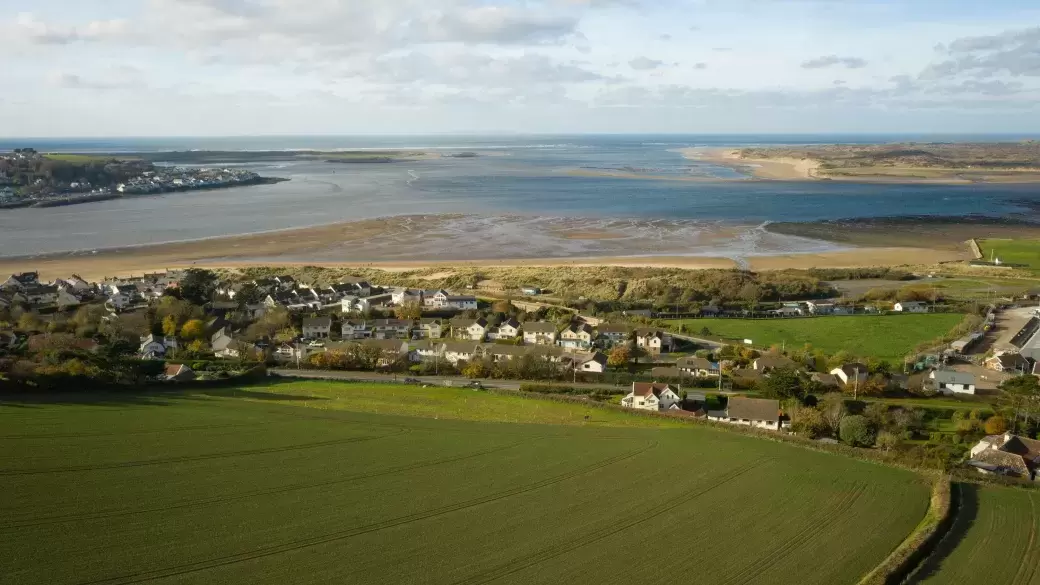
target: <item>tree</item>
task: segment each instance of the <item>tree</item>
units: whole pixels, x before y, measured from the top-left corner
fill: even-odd
[[[624,344],[613,347],[608,355],[608,366],[615,368],[621,368],[628,364],[631,358],[631,353],[629,347]]]
[[[987,419],[984,424],[985,432],[989,435],[1004,434],[1008,429],[1007,421],[1001,415],[994,415]]]
[[[772,371],[768,376],[761,379],[756,385],[756,389],[766,397],[784,400],[794,398],[801,399],[805,394],[805,388],[801,377],[793,368],[783,368]]]
[[[874,403],[869,403],[864,410],[863,415],[869,420],[871,424],[877,428],[887,428],[890,417],[889,413],[890,407],[884,403],[876,402]]]
[[[202,305],[210,301],[216,289],[217,283],[217,278],[215,274],[208,270],[192,268],[186,271],[180,282],[179,287],[181,298],[197,305]]]
[[[289,326],[277,331],[274,335],[275,340],[282,343],[290,342],[296,339],[300,334],[299,330],[294,327]]]
[[[839,437],[841,441],[851,446],[858,447],[870,447],[874,445],[876,440],[876,431],[867,418],[861,415],[850,415],[843,418],[840,423],[839,430]]]
[[[197,319],[193,319],[184,324],[180,331],[181,337],[187,340],[195,340],[205,338],[206,326],[204,322]]]
[[[789,409],[789,415],[791,418],[791,428],[794,433],[810,438],[817,438],[826,434],[829,431],[827,422],[824,420],[822,412],[817,408],[805,406],[796,406]]]
[[[511,314],[514,308],[512,304],[509,300],[499,300],[492,304],[491,309],[492,313],[500,313],[508,316]]]
[[[490,374],[489,370],[480,360],[473,360],[466,364],[466,366],[461,370],[462,375],[470,379],[485,378]]]
[[[422,312],[422,308],[418,303],[410,302],[409,303],[405,303],[395,309],[395,313],[398,319],[409,320],[415,320],[421,318]]]
[[[1040,380],[1037,376],[1029,375],[1024,375],[1011,378],[1002,383],[999,387],[1002,394],[1002,400],[1014,410],[1014,425],[1016,429],[1020,418],[1025,418],[1027,428],[1035,414],[1040,414]]]
[[[243,284],[236,294],[235,299],[238,302],[243,305],[256,304],[263,300],[264,296],[262,292],[255,286],[252,282]]]
[[[26,312],[19,317],[17,325],[19,330],[27,332],[34,332],[42,330],[43,326],[43,323],[35,313]]]
[[[178,324],[176,317],[172,315],[167,315],[162,322],[162,331],[164,336],[171,337],[175,336],[177,334]]]
[[[846,417],[847,413],[844,396],[839,393],[831,393],[824,396],[821,402],[820,409],[824,419],[833,434],[837,437],[840,427],[841,421]]]
[[[878,433],[876,441],[876,446],[880,449],[887,453],[894,449],[899,447],[902,443],[902,439],[899,435],[889,431],[882,431]]]

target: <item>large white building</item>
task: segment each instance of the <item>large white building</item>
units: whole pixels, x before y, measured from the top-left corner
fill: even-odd
[[[681,401],[678,386],[674,389],[671,385],[660,383],[647,383],[633,382],[632,391],[622,399],[621,406],[636,409],[656,411],[671,410],[680,410],[679,405]]]

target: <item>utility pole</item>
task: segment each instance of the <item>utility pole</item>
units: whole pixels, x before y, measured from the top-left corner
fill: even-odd
[[[855,373],[854,394],[854,400],[858,400],[858,395],[859,373],[859,368],[857,367],[853,369]]]

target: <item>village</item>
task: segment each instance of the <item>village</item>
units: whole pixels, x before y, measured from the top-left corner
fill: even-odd
[[[248,170],[228,168],[190,168],[170,166],[157,166],[144,161],[107,159],[70,155],[46,155],[27,148],[0,155],[0,205],[8,207],[75,203],[100,200],[127,195],[140,195],[179,191],[226,188],[275,181]]]

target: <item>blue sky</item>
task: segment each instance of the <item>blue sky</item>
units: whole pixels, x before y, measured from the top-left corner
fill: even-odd
[[[487,133],[650,132],[728,133],[811,132],[1040,132],[1040,2],[1004,0],[414,0],[5,0],[0,22],[0,64],[6,75],[0,96],[0,136],[50,136]]]

